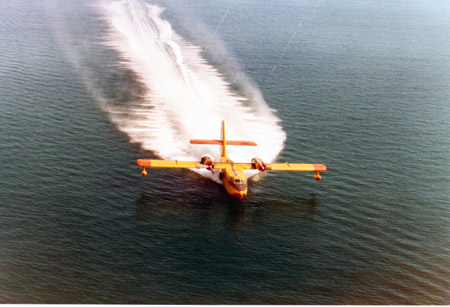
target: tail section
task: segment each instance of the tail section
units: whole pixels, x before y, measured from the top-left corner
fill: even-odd
[[[192,144],[199,144],[216,145],[220,145],[222,146],[221,153],[221,157],[226,157],[226,145],[234,145],[253,146],[257,146],[256,142],[250,141],[226,141],[225,130],[225,121],[222,121],[221,140],[215,140],[195,139],[191,139],[190,142]]]
[[[222,121],[221,137],[222,141],[221,157],[227,157],[226,152],[226,145],[225,128],[225,121]]]

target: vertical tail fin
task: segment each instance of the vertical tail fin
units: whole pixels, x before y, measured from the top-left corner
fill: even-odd
[[[225,128],[225,121],[222,121],[221,137],[222,143],[221,157],[226,157],[226,145]]]

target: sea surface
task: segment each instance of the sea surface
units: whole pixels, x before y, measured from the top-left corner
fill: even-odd
[[[219,1],[145,0],[116,1],[0,0],[0,303],[281,304],[450,304],[450,6],[447,0],[365,0]],[[203,153],[219,156],[219,148],[189,145],[189,138],[219,138],[221,119],[226,121],[228,139],[256,140],[258,148],[228,147],[230,157],[239,162],[258,156],[266,161],[324,163],[328,169],[317,183],[310,173],[268,172],[251,176],[248,196],[241,201],[229,197],[213,175],[185,170],[148,169],[148,177],[141,177],[137,158],[198,159]]]

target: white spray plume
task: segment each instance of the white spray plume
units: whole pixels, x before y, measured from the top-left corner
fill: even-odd
[[[116,49],[125,60],[125,64],[140,77],[147,90],[147,94],[141,105],[128,109],[108,107],[113,122],[135,142],[141,143],[143,148],[150,150],[165,159],[180,159],[198,160],[201,155],[209,152],[217,159],[220,155],[219,148],[189,144],[190,138],[215,139],[219,138],[221,121],[225,119],[226,125],[227,139],[240,140],[251,140],[257,143],[257,147],[227,146],[229,157],[238,162],[247,162],[257,156],[266,161],[272,161],[283,148],[285,134],[279,124],[279,120],[265,102],[260,92],[256,87],[246,84],[246,89],[252,92],[251,97],[241,97],[231,91],[229,85],[218,71],[203,59],[201,49],[183,40],[172,28],[169,22],[161,17],[162,8],[136,0],[114,2],[105,4],[105,16],[110,25],[109,45]],[[121,116],[124,111],[128,116]],[[239,75],[238,79],[246,79]]]

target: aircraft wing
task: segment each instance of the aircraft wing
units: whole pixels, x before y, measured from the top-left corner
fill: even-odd
[[[280,171],[326,171],[326,166],[322,164],[311,164],[295,163],[291,163],[285,162],[287,163],[270,163],[266,164],[267,170]]]
[[[168,160],[159,160],[141,159],[137,159],[137,165],[141,167],[148,167],[171,168],[208,168],[208,166],[202,164],[198,161],[190,161]],[[225,169],[226,166],[230,164],[230,163],[219,162],[214,164],[214,169]]]
[[[141,159],[137,159],[137,165],[141,167],[148,167],[171,168],[206,168],[208,167],[197,161],[189,161],[167,160],[159,160]],[[315,171],[313,172],[322,171],[326,171],[326,166],[322,164],[313,164],[293,163],[269,163],[265,164],[265,170],[270,171]],[[227,165],[233,164],[238,165],[243,169],[248,170],[253,170],[258,169],[254,163],[243,163],[215,162],[213,168],[216,169],[225,169]]]
[[[322,171],[326,171],[326,166],[322,164],[313,164],[295,163],[291,163],[285,162],[287,163],[269,163],[265,164],[265,169],[263,170],[270,171]],[[253,163],[232,163],[235,165],[239,165],[242,169],[249,170],[254,170],[259,168]],[[224,166],[228,163],[221,163],[219,162],[214,165],[214,168],[225,168],[223,167],[219,167],[223,164]]]
[[[189,161],[167,160],[158,160],[142,159],[138,159],[137,161],[137,165],[141,167],[150,167],[171,168],[200,168],[200,163],[197,161]]]

